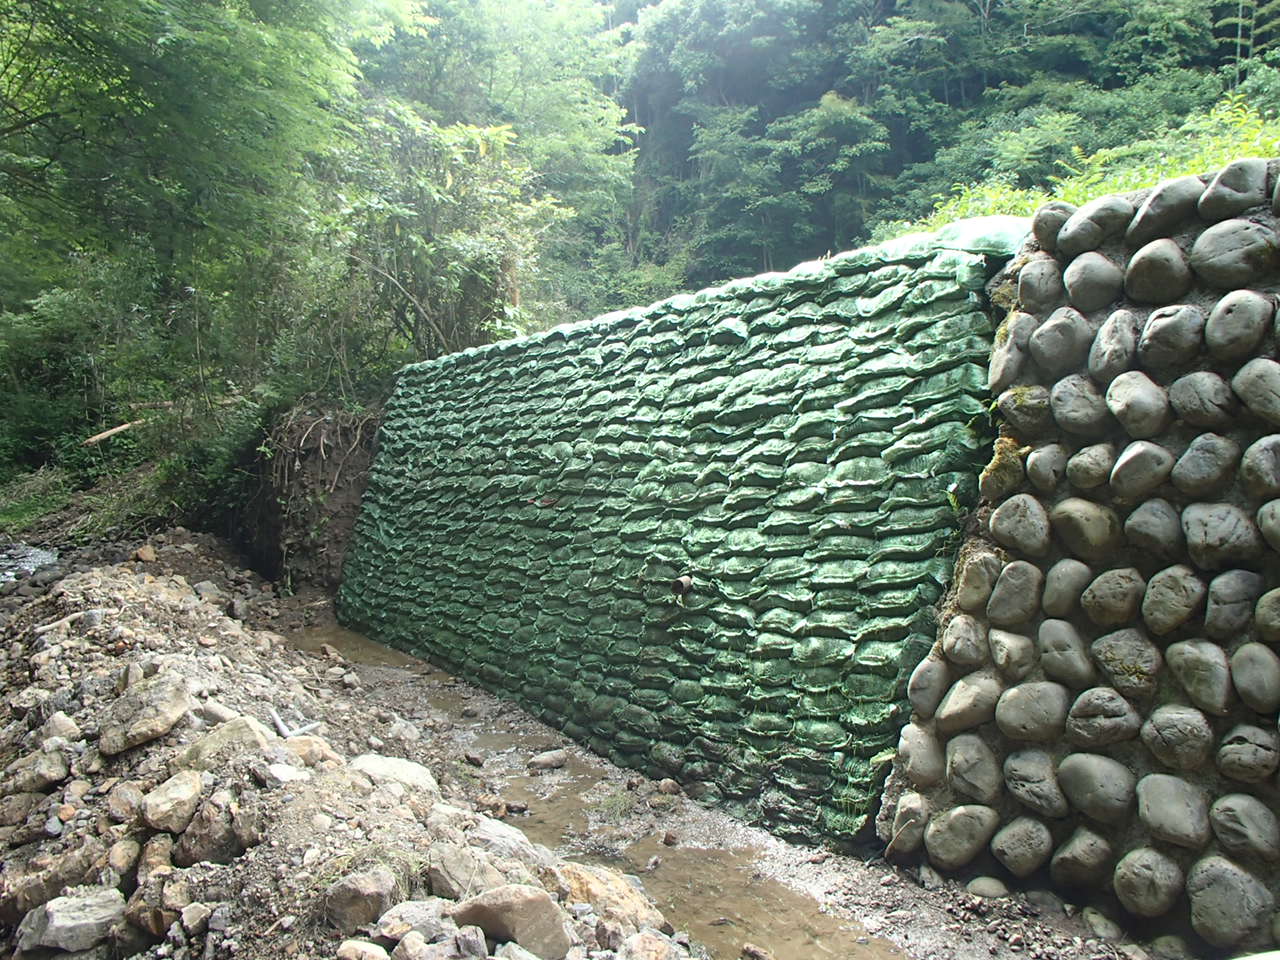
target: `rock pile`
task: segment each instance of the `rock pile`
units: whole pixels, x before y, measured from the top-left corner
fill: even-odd
[[[1125,912],[1141,919],[1189,915],[1193,930],[1214,947],[1268,946],[1280,935],[1280,870],[1277,709],[1280,701],[1280,386],[1275,309],[1280,273],[1275,162],[1246,158],[1207,178],[1187,177],[1162,183],[1143,195],[1102,197],[1080,207],[1050,203],[1033,220],[1034,243],[1016,266],[1017,303],[997,335],[988,381],[1006,425],[981,482],[983,531],[962,550],[954,595],[936,646],[910,679],[911,723],[902,731],[895,777],[881,831],[895,855],[922,850],[936,867],[955,871],[989,854],[1015,879],[1046,871],[1061,888],[1112,892]]]
[[[0,659],[5,714],[0,732],[0,845],[0,932],[17,957],[315,957],[453,960],[457,958],[679,960],[690,950],[631,881],[608,869],[564,862],[517,830],[442,792],[429,768],[409,757],[367,752],[345,760],[332,743],[364,740],[368,731],[343,731],[360,710],[317,678],[314,667],[273,633],[246,630],[182,580],[109,567],[71,575],[15,613]],[[292,718],[321,723],[312,733],[295,733]]]

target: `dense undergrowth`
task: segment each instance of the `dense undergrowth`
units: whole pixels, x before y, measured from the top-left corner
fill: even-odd
[[[236,503],[277,454],[270,427],[292,409],[337,409],[357,418],[378,407],[402,363],[816,257],[866,241],[984,213],[1028,213],[1049,196],[1073,200],[1217,167],[1234,156],[1280,153],[1279,18],[1270,4],[1204,4],[1195,0],[998,0],[994,2],[819,0],[283,0],[240,4],[163,0],[0,0],[0,485],[0,530],[15,532],[70,505],[99,512],[93,529],[141,523],[149,516],[210,522]]]

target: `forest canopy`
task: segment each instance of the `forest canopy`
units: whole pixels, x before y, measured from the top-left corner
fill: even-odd
[[[0,476],[53,465],[77,481],[153,461],[177,505],[213,496],[274,413],[304,399],[357,407],[379,402],[399,364],[794,263],[945,218],[992,212],[1028,212],[1045,198],[1140,186],[1170,174],[1205,171],[1236,155],[1280,153],[1280,0],[729,0],[0,0]],[[86,448],[84,438],[124,422],[141,426]]]

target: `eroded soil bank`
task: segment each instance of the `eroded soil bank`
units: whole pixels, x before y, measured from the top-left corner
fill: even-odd
[[[142,543],[121,543],[65,555],[52,567],[19,580],[0,599],[4,624],[2,754],[5,777],[0,933],[12,938],[27,912],[74,883],[119,890],[125,912],[86,956],[335,957],[348,936],[392,949],[396,943],[378,931],[335,925],[328,891],[347,875],[386,866],[395,877],[394,898],[444,893],[445,914],[476,890],[449,885],[458,847],[489,880],[532,883],[556,900],[578,958],[683,956],[805,958],[1113,957],[1142,951],[1103,940],[1075,909],[1046,893],[985,899],[931,872],[791,845],[690,801],[670,782],[657,783],[592,756],[518,709],[455,677],[335,627],[324,593],[282,596],[218,540],[177,530]],[[236,839],[212,861],[183,831],[157,829],[139,811],[121,821],[111,809],[123,782],[145,797],[179,772],[181,755],[238,717],[253,718],[268,735],[202,769],[193,819]],[[100,749],[103,729],[133,685],[176,670],[192,688],[192,706],[161,735],[113,755]],[[420,763],[434,774],[442,799],[360,772],[352,762],[365,754]],[[272,712],[326,744],[307,761],[279,735]],[[67,773],[14,784],[24,758],[63,757]],[[654,900],[662,916],[607,906],[637,888],[620,875],[627,874]],[[611,881],[572,885],[567,860],[598,869]],[[652,943],[624,946],[648,921],[657,928]],[[486,949],[518,955],[491,936]],[[72,725],[52,732],[55,713]]]

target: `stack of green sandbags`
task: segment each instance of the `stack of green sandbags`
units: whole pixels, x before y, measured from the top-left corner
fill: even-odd
[[[906,678],[933,641],[932,609],[949,577],[961,515],[976,502],[976,476],[992,440],[983,397],[993,326],[981,296],[982,284],[1027,232],[1021,221],[960,236],[921,235],[520,339],[405,367],[385,412],[381,441],[338,602],[342,620],[377,640],[423,656],[507,696],[615,762],[681,781],[690,792],[794,838],[849,837],[861,827],[874,802],[885,755],[896,743]],[[687,574],[694,588],[680,597],[670,584]]]

